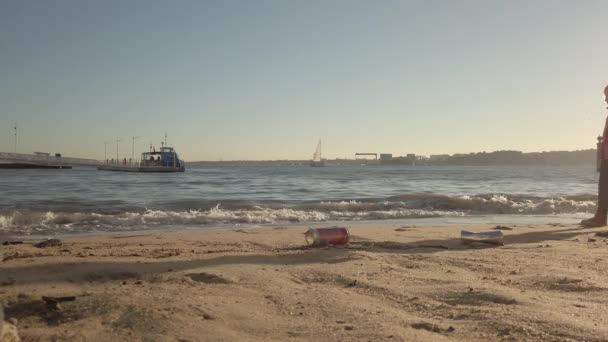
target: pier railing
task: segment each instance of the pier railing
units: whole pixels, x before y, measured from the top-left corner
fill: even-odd
[[[116,166],[127,167],[140,167],[140,163],[141,164],[139,160],[132,160],[130,159],[126,160],[122,160],[108,159],[100,163],[106,165]]]

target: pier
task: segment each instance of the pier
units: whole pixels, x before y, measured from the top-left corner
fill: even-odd
[[[6,163],[1,165],[11,165],[15,168],[70,168],[74,166],[91,167],[96,167],[102,164],[100,161],[92,159],[74,158],[64,157],[58,154],[56,155],[51,155],[47,153],[27,154],[18,153],[0,152],[0,162]]]

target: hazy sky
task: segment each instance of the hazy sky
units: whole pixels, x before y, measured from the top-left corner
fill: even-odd
[[[136,154],[153,142],[158,146],[164,134],[185,160],[250,159],[310,159],[318,139],[322,139],[326,158],[353,157],[355,152],[371,152],[431,154],[510,149],[532,151],[594,148],[595,137],[602,131],[606,111],[602,91],[608,80],[608,0],[489,1],[438,0],[410,1],[297,1],[287,0],[265,1],[183,1],[121,0],[75,1],[0,0],[0,152],[13,150],[13,122],[19,122],[19,152],[45,151],[74,156],[104,158],[104,142],[109,140],[108,155],[115,155],[116,139],[121,137],[120,156],[131,155],[130,136],[139,136]]]

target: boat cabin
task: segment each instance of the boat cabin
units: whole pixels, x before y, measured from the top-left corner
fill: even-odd
[[[158,151],[144,152],[141,156],[141,161],[140,166],[144,167],[147,166],[175,167],[178,168],[183,166],[184,164],[182,160],[180,160],[178,155],[172,147],[163,147]]]

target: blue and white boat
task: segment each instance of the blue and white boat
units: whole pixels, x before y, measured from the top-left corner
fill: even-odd
[[[127,161],[126,159],[115,161],[106,161],[104,165],[99,166],[97,170],[108,171],[131,172],[147,172],[158,173],[181,172],[185,172],[185,165],[184,161],[180,159],[174,148],[163,145],[159,151],[153,150],[141,154],[141,159],[138,163],[131,160]]]

